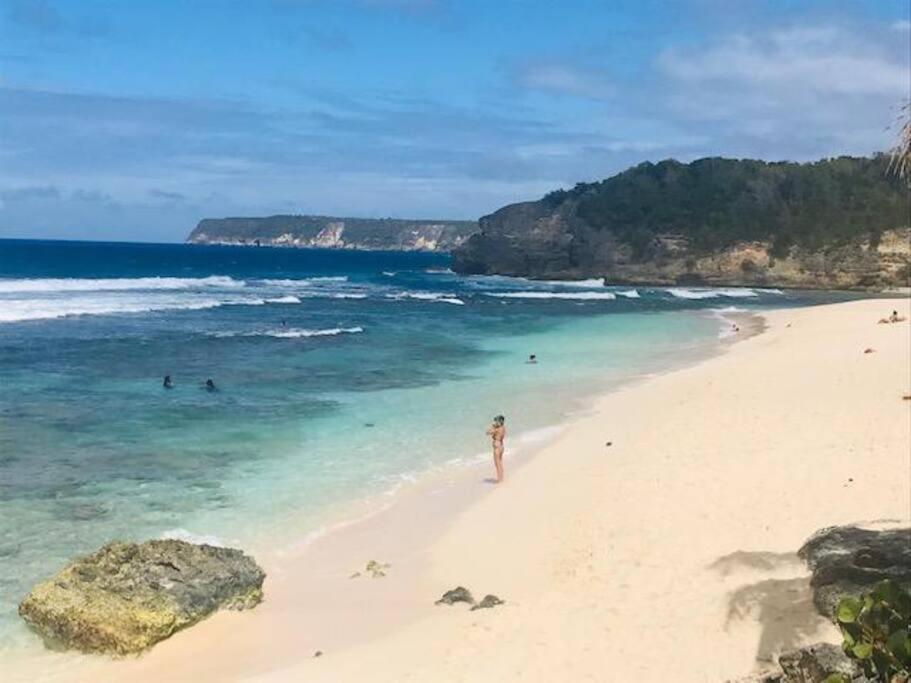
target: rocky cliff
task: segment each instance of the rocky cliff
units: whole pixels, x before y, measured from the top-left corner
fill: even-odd
[[[688,284],[838,288],[906,287],[911,275],[911,221],[907,188],[887,176],[885,159],[839,159],[807,164],[769,164],[762,162],[708,159],[686,164],[675,162],[644,164],[605,181],[551,194],[541,200],[510,205],[480,219],[480,231],[454,251],[453,269],[460,273],[500,274],[538,278],[578,278],[601,277],[614,284]]]
[[[316,216],[278,215],[264,218],[239,218],[203,219],[186,239],[189,243],[350,249],[448,252],[461,244],[479,228],[474,221],[451,221],[343,218]]]

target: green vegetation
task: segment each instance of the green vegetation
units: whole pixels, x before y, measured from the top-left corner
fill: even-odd
[[[839,604],[835,615],[843,636],[843,648],[850,657],[857,660],[868,678],[886,683],[906,683],[911,677],[911,600],[911,596],[894,582],[885,580],[876,585],[871,592],[860,597],[845,597]],[[827,678],[826,683],[851,683],[843,675],[835,674]]]
[[[841,157],[810,163],[775,162],[706,158],[686,164],[673,160],[641,164],[605,180],[553,192],[543,198],[543,203],[556,209],[572,199],[576,216],[595,229],[609,229],[622,241],[631,245],[639,258],[647,258],[655,251],[657,234],[685,235],[694,251],[711,252],[741,241],[771,241],[773,255],[784,256],[793,245],[810,249],[867,240],[877,243],[882,231],[907,226],[911,209],[907,187],[895,173],[889,173],[890,156],[882,154],[869,158]]]

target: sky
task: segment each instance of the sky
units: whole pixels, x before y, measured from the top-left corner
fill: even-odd
[[[844,154],[865,155],[891,147],[901,104],[911,96],[909,0],[106,0],[0,0],[0,237],[181,241],[202,217],[296,213],[373,217],[475,219],[508,203],[538,198],[552,189],[607,177],[639,162],[719,156],[803,161]]]

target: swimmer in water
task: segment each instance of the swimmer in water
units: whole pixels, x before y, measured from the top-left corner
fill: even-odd
[[[492,438],[493,457],[496,473],[496,483],[500,483],[504,480],[503,457],[505,448],[504,443],[506,434],[505,423],[505,416],[499,415],[493,419],[491,426],[487,429],[486,434]]]
[[[213,380],[210,378],[206,380],[205,385],[205,389],[210,392],[214,392],[218,390],[217,389],[215,385]]]
[[[173,388],[173,384],[170,375],[165,375],[163,381],[163,388],[168,389],[169,389]]]
[[[535,354],[530,354],[527,361],[527,364],[536,364],[537,362],[537,358]]]

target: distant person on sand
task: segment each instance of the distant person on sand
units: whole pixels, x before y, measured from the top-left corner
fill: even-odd
[[[882,318],[877,322],[880,324],[885,324],[902,322],[906,318],[899,316],[897,310],[893,310],[892,314],[887,318]]]
[[[168,389],[169,389],[173,388],[173,384],[170,375],[165,375],[163,381],[163,388]]]
[[[536,364],[537,362],[537,358],[535,354],[530,354],[527,361],[528,364]]]
[[[505,425],[505,416],[499,415],[493,419],[493,422],[485,433],[492,438],[492,442],[494,463],[496,472],[496,482],[499,483],[503,481],[504,477],[503,465],[504,443],[506,434]]]
[[[206,380],[205,385],[205,389],[209,392],[213,392],[217,391],[217,389],[215,385],[213,380],[210,378]]]

